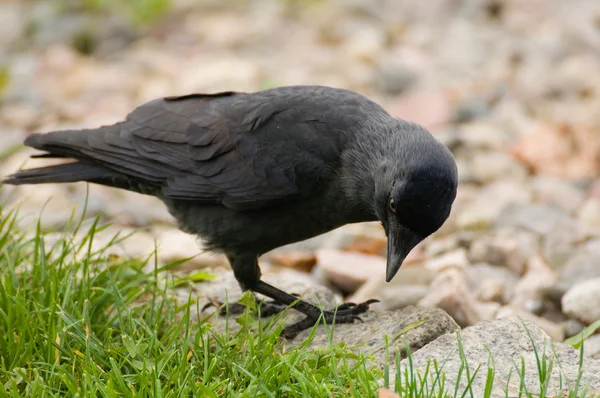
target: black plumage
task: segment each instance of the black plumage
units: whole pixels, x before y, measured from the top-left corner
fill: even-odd
[[[282,304],[289,305],[297,298],[262,282],[257,257],[274,248],[311,237],[348,223],[381,220],[388,237],[388,281],[395,275],[406,255],[421,241],[439,228],[447,218],[456,195],[457,181],[456,165],[450,152],[421,126],[391,117],[380,105],[352,91],[319,86],[291,86],[252,93],[228,92],[213,94],[195,94],[154,100],[135,109],[123,122],[94,129],[33,134],[26,139],[25,145],[44,151],[43,157],[61,157],[73,159],[72,163],[20,171],[4,180],[9,184],[27,184],[86,181],[157,196],[165,203],[183,230],[201,236],[212,250],[222,251],[227,255],[241,287],[263,294]],[[322,313],[316,307],[299,300],[293,307],[307,315],[306,320],[285,330],[288,337],[313,324]],[[369,302],[358,305],[346,305],[338,310],[335,322],[351,322],[368,309]],[[333,321],[333,312],[325,312],[327,322]]]

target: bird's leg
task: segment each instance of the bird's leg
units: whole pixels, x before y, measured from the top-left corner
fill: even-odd
[[[300,332],[311,327],[318,322],[322,313],[327,324],[337,323],[351,323],[356,320],[360,320],[359,315],[368,311],[369,305],[379,300],[370,300],[360,304],[346,303],[339,306],[336,310],[324,311],[314,305],[299,299],[295,296],[262,281],[256,255],[244,254],[240,255],[228,255],[236,279],[243,291],[250,290],[275,300],[273,302],[261,304],[261,316],[272,315],[281,311],[288,306],[306,315],[305,319],[284,328],[282,336],[286,338],[293,338]],[[237,313],[243,305],[236,303],[229,306],[229,313]]]
[[[239,255],[239,254],[228,253],[227,256],[234,273],[234,275],[239,284],[242,291],[252,291],[256,281],[260,280],[261,274],[256,255],[246,254]],[[271,316],[281,312],[288,306],[276,300],[268,302],[262,302],[255,297],[257,307],[260,306],[260,317],[266,317]],[[238,315],[244,312],[245,306],[239,303],[231,303],[219,310],[221,315],[231,314]]]

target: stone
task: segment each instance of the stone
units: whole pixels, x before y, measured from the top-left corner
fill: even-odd
[[[445,94],[441,91],[421,92],[412,92],[404,95],[395,101],[385,105],[386,109],[395,117],[416,122],[431,130],[439,129],[441,125],[447,123],[451,118],[451,108]]]
[[[510,177],[518,181],[526,179],[527,173],[525,169],[509,155],[504,152],[494,151],[478,151],[474,153],[469,165],[470,175],[466,181],[482,184],[486,184],[503,178]]]
[[[597,359],[600,359],[600,334],[596,334],[591,336],[585,340],[583,345],[584,355],[590,357]]]
[[[505,228],[522,229],[534,232],[540,235],[547,235],[553,230],[559,221],[569,220],[569,217],[565,211],[560,208],[555,206],[535,204],[513,204],[504,208],[495,223],[496,227],[501,228]]]
[[[280,252],[274,253],[268,256],[268,259],[276,264],[286,268],[290,268],[298,270],[304,272],[310,272],[317,263],[317,259],[314,253],[301,251],[284,251]]]
[[[474,200],[462,209],[457,218],[457,225],[459,229],[470,230],[484,230],[490,228],[506,207],[512,204],[517,204],[528,203],[530,199],[530,194],[527,188],[517,182],[510,180],[497,181],[483,188]]]
[[[317,267],[323,269],[329,281],[344,292],[354,292],[373,275],[379,275],[383,278],[386,267],[386,259],[380,256],[369,255],[360,253],[343,252],[338,250],[322,249],[315,252],[318,260]]]
[[[528,311],[507,306],[504,306],[497,311],[496,318],[497,319],[512,317],[517,317],[521,319],[531,321],[539,327],[554,341],[562,342],[565,337],[565,329],[563,324],[556,323],[542,317],[535,315]]]
[[[411,352],[417,351],[422,347],[443,335],[456,332],[459,328],[450,316],[438,308],[422,308],[411,306],[403,309],[386,312],[369,312],[360,318],[365,322],[335,325],[331,338],[321,325],[315,337],[308,346],[308,348],[315,349],[326,347],[343,342],[347,346],[354,346],[373,357],[373,363],[382,366],[385,362],[386,350],[384,336],[389,336],[390,363],[394,363],[396,350],[400,352],[401,357],[406,356],[405,345],[405,340]],[[307,330],[302,332],[289,343],[290,348],[303,343],[308,337],[311,331]]]
[[[414,85],[418,77],[417,72],[413,69],[403,65],[381,65],[376,72],[375,80],[378,87],[382,92],[393,94],[399,94],[405,92]]]
[[[583,203],[577,212],[577,217],[580,221],[585,223],[598,229],[600,228],[600,199],[596,198],[588,198]]]
[[[418,306],[431,307],[438,307],[445,311],[462,327],[475,324],[483,320],[494,319],[496,311],[501,306],[496,303],[482,303],[477,300],[474,293],[467,283],[466,277],[464,269],[456,268],[447,268],[437,274],[429,287],[429,292],[418,304]]]
[[[551,266],[555,269],[561,269],[567,261],[573,257],[577,253],[580,244],[593,236],[591,229],[578,221],[573,219],[562,219],[557,221],[553,229],[546,234],[543,238],[542,251],[544,257]]]
[[[600,319],[600,277],[576,284],[569,289],[562,298],[562,304],[563,312],[570,317],[588,325]]]
[[[562,323],[565,335],[565,339],[576,335],[580,333],[585,329],[585,325],[578,321],[570,319],[568,319]]]
[[[463,248],[460,248],[444,254],[438,257],[433,258],[425,262],[425,267],[431,270],[436,273],[442,271],[447,268],[453,267],[466,268],[470,264],[468,259],[466,250]]]
[[[572,213],[579,209],[584,200],[584,191],[570,182],[553,177],[543,176],[535,176],[531,182],[533,189],[533,194],[537,203],[557,206],[569,213]]]
[[[157,253],[158,261],[162,264],[166,264],[189,258],[188,260],[178,266],[177,269],[182,270],[193,270],[210,267],[219,267],[228,266],[228,261],[225,255],[220,253],[216,254],[205,252],[201,249],[201,241],[195,236],[174,228],[163,228],[152,231],[157,243]]]
[[[548,396],[566,396],[568,389],[572,388],[578,378],[580,360],[578,351],[568,345],[552,341],[542,329],[530,321],[526,320],[522,321],[514,316],[502,319],[484,322],[460,331],[464,355],[471,371],[481,366],[471,385],[474,397],[483,397],[486,379],[486,371],[490,358],[489,349],[493,358],[494,370],[494,382],[491,397],[517,397],[521,380],[519,376],[522,360],[525,366],[524,384],[528,392],[535,394],[540,392],[540,377],[537,372],[536,349],[538,355],[544,355],[553,362],[552,371],[548,385]],[[445,385],[451,390],[459,382],[459,395],[465,390],[467,383],[463,370],[461,379],[457,380],[462,363],[458,348],[457,336],[453,334],[446,334],[413,353],[411,361],[413,369],[422,375],[430,360],[444,358]],[[589,386],[588,394],[600,394],[600,361],[586,359],[582,372],[579,392],[585,385]],[[409,367],[408,358],[401,361],[401,367]]]
[[[558,272],[558,278],[565,291],[575,284],[596,278],[600,278],[600,247],[583,247],[578,254],[574,255]]]
[[[515,145],[512,150],[515,157],[524,164],[538,174],[567,178],[595,178],[600,172],[600,141],[597,130],[585,125],[579,125],[575,126],[568,123],[553,125],[541,123],[531,131],[523,136]]]
[[[516,274],[521,275],[524,273],[527,260],[536,254],[539,245],[535,236],[526,231],[515,231],[510,229],[508,230],[499,230],[493,235],[485,235],[473,242],[470,247],[468,255],[469,260],[473,263],[487,263],[493,265],[506,267]]]
[[[479,263],[465,269],[468,283],[478,300],[484,302],[488,302],[492,301],[504,304],[511,300],[515,286],[519,279],[518,276],[508,269],[483,263]]]
[[[427,294],[429,285],[434,277],[434,272],[427,268],[422,266],[402,266],[395,277],[388,284],[385,280],[385,276],[383,273],[373,275],[353,294],[347,298],[348,302],[362,302],[374,298],[382,301],[375,305],[385,310],[393,310],[405,307],[409,305],[415,305]]]
[[[510,302],[511,307],[519,309],[529,310],[534,312],[541,311],[543,306],[544,290],[553,285],[557,280],[557,275],[541,257],[533,257],[528,261],[526,274],[515,284],[513,297]]]

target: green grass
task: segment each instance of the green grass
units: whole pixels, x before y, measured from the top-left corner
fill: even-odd
[[[188,281],[170,276],[169,271],[176,263],[146,271],[145,264],[156,264],[152,254],[148,259],[128,260],[106,255],[106,248],[93,252],[90,243],[101,228],[95,221],[80,240],[73,241],[74,231],[84,228],[80,223],[67,228],[63,238],[47,250],[39,224],[33,234],[26,234],[16,229],[17,212],[0,212],[0,397],[191,397],[376,397],[380,387],[398,390],[402,397],[472,397],[470,383],[478,372],[487,372],[486,392],[491,393],[495,375],[492,355],[486,369],[471,369],[462,353],[461,375],[467,382],[463,389],[445,384],[444,363],[433,359],[422,374],[413,369],[408,344],[409,366],[400,366],[400,356],[395,352],[395,361],[380,368],[370,365],[368,356],[341,344],[333,344],[321,349],[307,349],[310,338],[298,348],[287,348],[279,338],[281,323],[279,318],[258,322],[253,316],[253,301],[242,296],[249,309],[236,320],[242,327],[238,332],[217,333],[206,319],[197,320],[200,310],[192,294],[184,305],[169,296],[173,286],[197,281],[210,275],[203,274]],[[550,372],[553,364],[542,355],[537,369],[541,382]],[[394,353],[386,337],[385,344],[394,359]],[[547,396],[527,392],[523,390],[523,396]],[[402,341],[402,336],[393,336],[390,341]],[[111,244],[127,238],[116,236]],[[571,396],[580,396],[578,386]]]

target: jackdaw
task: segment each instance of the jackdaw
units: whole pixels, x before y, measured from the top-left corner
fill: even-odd
[[[272,313],[289,304],[306,316],[303,320],[284,329],[283,336],[291,337],[315,324],[322,314],[327,323],[351,323],[376,300],[358,304],[343,304],[335,310],[325,311],[262,281],[257,257],[275,248],[312,237],[349,223],[380,221],[388,238],[386,282],[395,276],[408,253],[421,241],[440,228],[449,216],[457,191],[457,169],[452,153],[420,125],[394,118],[379,105],[362,95],[348,90],[319,86],[289,86],[251,93],[229,91],[212,94],[194,94],[157,99],[137,107],[122,122],[94,129],[57,131],[31,135],[24,141],[26,145],[46,152],[33,157],[69,158],[69,163],[20,171],[3,180],[8,184],[66,183],[84,181],[156,196],[166,205],[182,230],[200,236],[210,249],[225,254],[242,289],[259,293],[274,300],[272,304],[263,303],[265,313]]]

